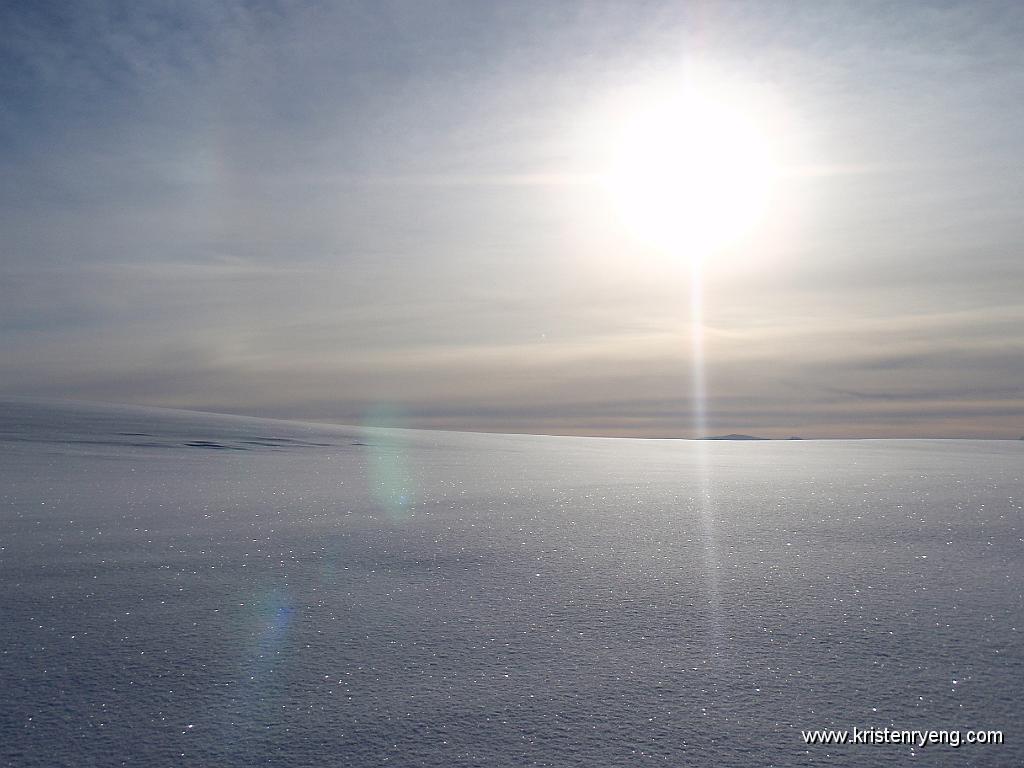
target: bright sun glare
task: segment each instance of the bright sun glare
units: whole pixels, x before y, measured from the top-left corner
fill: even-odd
[[[628,107],[609,135],[608,166],[603,181],[615,207],[636,236],[676,256],[700,261],[749,232],[765,215],[771,196],[775,172],[771,137],[753,109],[726,91],[688,86],[647,97]]]

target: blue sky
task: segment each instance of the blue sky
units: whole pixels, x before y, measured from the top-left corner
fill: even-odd
[[[539,3],[42,3],[6,4],[0,14],[0,224],[0,394],[93,399],[354,423],[386,410],[408,426],[580,434],[688,435],[693,431],[687,272],[618,225],[593,190],[588,140],[631,106],[621,96],[687,66],[704,68],[777,104],[793,177],[769,227],[715,258],[706,273],[704,323],[710,429],[778,435],[1018,436],[1024,434],[1021,218],[1024,171],[1024,7],[1016,3]]]

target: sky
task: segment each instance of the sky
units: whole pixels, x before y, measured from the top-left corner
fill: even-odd
[[[1016,2],[373,2],[4,3],[0,21],[0,394],[144,404],[297,419],[461,430],[650,437],[739,432],[775,437],[1018,437],[1024,434],[1024,217],[1024,4]],[[740,222],[735,203],[753,183],[743,172],[723,188],[716,241],[702,248],[698,276],[692,253],[629,222],[609,184],[608,163],[629,127],[686,82],[720,103],[772,148],[771,187],[754,216]],[[722,138],[713,151],[690,136],[686,157],[743,156],[741,142]],[[661,209],[650,189],[629,202],[646,211]],[[680,227],[708,217],[678,209]],[[675,151],[657,143],[656,158]]]

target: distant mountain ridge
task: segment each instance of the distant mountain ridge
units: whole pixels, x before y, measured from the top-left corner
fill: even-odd
[[[738,434],[734,433],[732,434],[713,436],[706,436],[699,439],[705,440],[721,440],[744,441],[766,440],[771,439],[762,437],[743,434]]]

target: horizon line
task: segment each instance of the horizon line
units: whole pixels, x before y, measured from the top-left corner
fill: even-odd
[[[51,403],[56,404],[111,407],[128,409],[169,411],[192,414],[272,421],[329,427],[347,427],[355,429],[382,429],[519,436],[581,438],[590,439],[655,440],[685,440],[699,442],[773,442],[895,440],[970,440],[1024,442],[1024,435],[1018,437],[964,436],[957,437],[928,435],[924,436],[820,436],[806,437],[794,434],[784,437],[768,437],[742,432],[733,432],[700,436],[681,436],[573,434],[546,432],[523,432],[492,429],[466,429],[359,423],[302,418],[290,418],[217,410],[208,410],[201,407],[186,408],[173,406],[141,404],[102,400],[86,400],[74,398],[43,397],[28,395],[0,394],[0,403],[22,401],[45,405]]]

